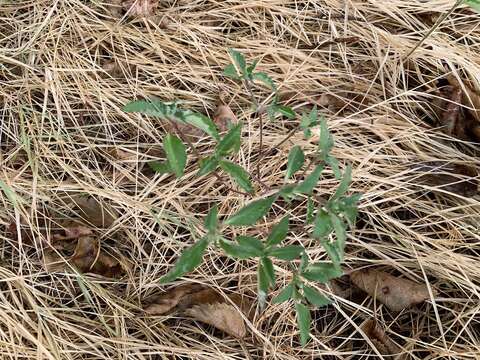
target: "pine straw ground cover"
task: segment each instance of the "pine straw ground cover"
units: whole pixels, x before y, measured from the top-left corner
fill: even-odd
[[[412,168],[422,162],[433,161],[478,167],[478,146],[445,134],[434,123],[433,101],[449,73],[473,87],[480,88],[479,16],[462,5],[406,61],[404,57],[440,17],[451,8],[453,1],[382,0],[320,1],[280,0],[256,1],[161,1],[154,16],[147,19],[123,17],[100,1],[25,0],[0,3],[0,162],[0,178],[4,185],[1,210],[0,355],[4,359],[357,359],[380,356],[361,327],[373,317],[404,352],[405,359],[474,359],[480,357],[480,252],[478,195],[451,192],[421,181]],[[201,222],[212,203],[221,203],[220,213],[228,216],[250,199],[230,191],[214,177],[196,177],[193,164],[181,180],[149,171],[146,162],[161,158],[162,120],[121,112],[122,105],[135,98],[179,99],[185,106],[213,116],[221,89],[229,94],[230,107],[244,124],[244,141],[238,160],[245,168],[254,169],[259,137],[258,121],[252,119],[247,95],[239,85],[223,77],[221,71],[230,62],[226,48],[237,48],[279,83],[283,102],[300,111],[306,104],[317,103],[336,139],[334,154],[344,164],[353,164],[353,191],[362,192],[359,221],[347,240],[345,270],[372,267],[425,284],[432,290],[430,300],[400,312],[392,312],[369,296],[344,298],[335,295],[333,305],[315,311],[312,339],[305,348],[300,346],[293,307],[288,304],[270,305],[248,325],[248,336],[242,341],[181,315],[154,316],[143,314],[144,300],[169,288],[156,281],[167,272],[183,248],[193,241],[191,233],[201,233]],[[96,275],[46,271],[42,257],[50,237],[44,226],[52,216],[73,216],[70,198],[86,194],[115,210],[115,219],[112,225],[92,229],[106,254],[129,264],[127,274],[116,280]],[[255,261],[235,262],[210,249],[201,268],[175,284],[202,283],[223,292],[240,293],[255,301]],[[300,131],[288,143],[268,154],[261,164],[263,182],[272,185],[282,182],[288,150],[293,143],[314,150],[317,138],[305,141]],[[264,147],[272,147],[295,126],[295,121],[285,119],[265,124]],[[285,214],[279,204],[256,229],[263,234]],[[303,241],[318,260],[326,257],[319,244],[292,232],[290,242]],[[338,183],[329,175],[317,186],[318,195],[329,195]],[[27,227],[21,242],[10,234],[12,224]],[[206,154],[213,144],[204,138],[197,145]],[[286,269],[278,282],[286,283],[291,275]]]

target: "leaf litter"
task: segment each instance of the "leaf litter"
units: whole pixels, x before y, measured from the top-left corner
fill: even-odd
[[[382,355],[395,355],[400,354],[402,350],[386,333],[382,326],[374,319],[369,319],[362,327],[363,331],[377,349]],[[395,358],[399,360],[399,357]]]
[[[229,294],[225,296],[213,289],[199,284],[186,284],[170,289],[166,293],[152,298],[144,309],[145,313],[149,315],[164,315],[176,311],[191,317],[196,320],[211,325],[220,330],[232,336],[239,338],[245,337],[247,333],[247,328],[243,317],[253,318],[253,309],[252,304],[246,297],[236,294]],[[232,301],[236,306],[232,305]],[[241,310],[239,312],[236,307]]]
[[[391,310],[397,312],[423,302],[430,298],[428,287],[424,284],[419,284],[407,279],[397,277],[383,271],[371,269],[364,269],[351,272],[350,276],[352,283],[368,294],[387,306]]]

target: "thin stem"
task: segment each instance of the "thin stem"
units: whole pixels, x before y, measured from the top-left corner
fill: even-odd
[[[432,27],[423,37],[409,52],[406,56],[404,60],[407,60],[426,40],[442,23],[444,20],[454,12],[456,8],[462,4],[464,0],[457,0],[457,1],[452,7],[450,10],[437,20],[437,21]]]

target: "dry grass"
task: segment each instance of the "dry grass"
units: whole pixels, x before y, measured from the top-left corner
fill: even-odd
[[[3,192],[0,224],[4,226],[23,217],[38,234],[40,218],[55,212],[69,215],[68,200],[72,195],[89,194],[112,205],[120,215],[111,228],[97,231],[109,253],[127,256],[133,265],[130,273],[119,282],[90,275],[47,274],[40,259],[41,246],[18,245],[1,230],[0,305],[0,358],[5,359],[252,359],[359,359],[378,356],[359,327],[374,314],[410,359],[474,359],[480,356],[479,198],[466,198],[440,191],[425,197],[428,186],[417,184],[409,168],[420,161],[439,160],[479,166],[476,146],[452,140],[428,124],[435,81],[452,71],[480,88],[479,16],[464,8],[457,9],[406,63],[401,59],[432,25],[433,20],[451,7],[452,1],[376,0],[160,1],[159,16],[148,21],[112,18],[101,1],[24,0],[0,5],[0,179],[26,201],[14,208]],[[166,288],[157,284],[184,246],[201,232],[201,219],[212,203],[221,203],[221,214],[232,213],[248,199],[230,192],[213,177],[196,178],[192,164],[180,181],[146,172],[143,166],[159,152],[164,131],[160,120],[122,113],[121,106],[133,98],[181,99],[187,106],[213,115],[220,87],[232,95],[231,107],[245,124],[245,140],[238,161],[253,171],[258,143],[258,122],[251,120],[246,92],[221,76],[221,69],[229,62],[226,47],[241,49],[249,59],[261,59],[260,68],[275,77],[289,104],[299,109],[325,93],[349,101],[354,93],[360,96],[344,109],[321,107],[336,138],[335,154],[343,164],[354,164],[354,190],[364,192],[359,224],[349,237],[345,267],[354,268],[371,265],[429,284],[440,295],[418,307],[395,314],[368,297],[361,303],[336,297],[334,306],[314,312],[313,340],[304,349],[300,346],[291,305],[272,305],[248,327],[251,334],[243,344],[201,324],[177,316],[148,318],[139,312],[143,299]],[[234,263],[212,249],[199,270],[181,282],[197,282],[255,296],[255,262]],[[292,143],[302,144],[307,150],[314,150],[315,140],[306,142],[300,134],[262,162],[263,180],[272,185],[281,184],[286,155]],[[290,120],[266,124],[264,141],[267,147],[276,144],[293,127]],[[277,205],[269,218],[257,228],[262,234],[286,212]],[[289,240],[308,243],[313,258],[325,257],[319,245],[293,234]],[[113,59],[122,66],[115,78],[105,73],[101,66]],[[336,183],[328,177],[317,187],[320,194],[330,194]],[[357,37],[357,42],[320,45],[337,37]],[[112,155],[112,148],[130,153],[129,160]],[[198,147],[207,154],[212,144],[205,138]],[[280,272],[279,283],[289,280],[287,270]],[[294,210],[290,214],[298,219],[302,212]]]

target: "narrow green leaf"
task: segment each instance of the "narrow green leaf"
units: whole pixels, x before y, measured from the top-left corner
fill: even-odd
[[[274,81],[270,76],[263,72],[257,72],[252,75],[252,79],[260,82],[264,84],[270,88],[271,90],[276,91],[276,89],[277,89]]]
[[[293,119],[296,117],[296,113],[295,112],[292,108],[287,106],[280,105],[276,107],[276,111],[288,118]]]
[[[282,197],[286,202],[290,202],[294,199],[296,198],[295,191],[296,185],[291,184],[283,187],[278,193],[278,195]]]
[[[268,106],[266,110],[268,117],[272,122],[273,120],[274,122],[277,111],[277,105],[272,104]]]
[[[215,124],[211,119],[204,115],[200,113],[194,112],[186,112],[183,118],[186,123],[191,125],[203,131],[218,141],[219,139],[219,135],[218,130]]]
[[[465,3],[471,7],[478,12],[480,12],[480,1],[478,0],[465,0]]]
[[[259,61],[260,60],[255,60],[252,64],[246,67],[246,75],[248,78],[249,79],[253,79],[253,72],[255,69]]]
[[[223,72],[224,76],[237,80],[241,78],[240,77],[237,71],[235,66],[232,63],[225,68]]]
[[[342,276],[343,274],[342,270],[337,266],[331,263],[315,263],[313,264],[309,264],[301,274],[304,278],[310,281],[317,281],[321,283],[326,283],[330,280]]]
[[[220,247],[224,250],[226,254],[234,258],[241,259],[246,259],[258,257],[256,249],[255,251],[250,251],[250,250],[238,245],[224,239],[220,239],[219,243]]]
[[[312,193],[316,186],[319,180],[324,167],[323,165],[317,165],[316,167],[311,174],[306,177],[305,180],[296,187],[295,190],[296,193],[308,194],[308,195]]]
[[[327,305],[331,303],[331,301],[326,297],[316,290],[315,288],[305,285],[303,288],[305,298],[307,299],[309,303],[313,305],[318,307],[322,307]]]
[[[296,145],[290,151],[288,157],[287,167],[286,174],[286,179],[288,179],[292,177],[303,165],[305,160],[305,156],[303,151],[300,146]]]
[[[162,174],[169,173],[173,173],[173,170],[170,165],[168,161],[161,162],[157,161],[151,161],[153,162],[149,162],[148,165],[151,169],[157,173]]]
[[[286,238],[288,232],[289,222],[289,217],[288,215],[284,217],[283,217],[279,223],[273,227],[268,237],[267,242],[267,246],[270,246],[278,244]]]
[[[235,65],[239,71],[240,73],[240,75],[244,75],[246,71],[246,62],[244,56],[239,52],[233,49],[228,49],[229,53],[233,60]]]
[[[343,177],[335,193],[330,200],[331,201],[338,199],[344,195],[348,190],[352,179],[352,173],[351,175],[352,170],[350,164],[346,169],[344,173]]]
[[[160,101],[154,100],[137,100],[128,103],[123,107],[123,111],[131,113],[141,113],[150,116],[158,117],[163,119],[180,120],[182,119],[177,119],[177,105],[174,103],[168,103]]]
[[[326,163],[331,166],[333,172],[336,179],[338,180],[342,178],[342,174],[339,167],[339,163],[338,161],[335,157],[329,156],[326,159]]]
[[[291,283],[285,287],[272,301],[274,304],[278,304],[289,300],[293,297],[295,289],[295,283]]]
[[[340,210],[351,226],[355,224],[358,211],[357,205],[362,195],[357,193],[350,196],[351,197],[346,197],[337,202]]]
[[[262,257],[261,260],[262,267],[266,277],[269,284],[269,285],[274,286],[275,284],[275,274],[273,265],[272,261],[268,258],[266,257]]]
[[[213,233],[217,230],[218,222],[218,206],[214,205],[210,210],[205,220],[204,224],[205,228],[210,232],[208,233]]]
[[[289,261],[293,260],[297,258],[303,253],[304,249],[302,246],[294,245],[289,245],[291,246],[287,246],[279,248],[273,248],[268,250],[268,255],[271,256],[275,257],[279,259]]]
[[[344,257],[344,248],[339,246],[338,245],[337,241],[332,242],[327,239],[321,240],[321,244],[325,250],[335,266],[339,267]]]
[[[261,308],[265,304],[266,298],[270,284],[268,276],[265,271],[262,261],[260,261],[257,268],[258,293],[259,300],[260,306]]]
[[[330,213],[330,218],[336,235],[338,246],[343,248],[345,246],[346,240],[346,226],[340,218],[336,215],[332,213]]]
[[[169,164],[177,177],[181,177],[184,173],[185,168],[187,159],[186,147],[179,138],[171,134],[167,134],[164,138],[163,145]]]
[[[200,168],[198,172],[197,171],[197,176],[202,176],[207,174],[215,170],[219,164],[219,160],[215,156],[211,156],[200,160]]]
[[[301,257],[301,261],[299,266],[299,270],[297,270],[301,273],[305,270],[309,263],[308,256],[306,253],[307,252],[303,252]]]
[[[317,106],[315,105],[312,110],[309,114],[303,114],[302,117],[300,124],[300,128],[304,130],[304,136],[309,139],[312,135],[311,128],[317,125],[318,125],[318,113]]]
[[[19,202],[24,202],[23,199],[20,198],[4,181],[0,180],[0,188],[4,193],[6,196],[10,201],[14,207],[17,207],[19,200],[23,200]]]
[[[220,167],[232,177],[237,183],[241,188],[250,193],[254,191],[251,181],[249,177],[249,173],[240,166],[229,161],[221,160],[220,163]]]
[[[226,155],[231,152],[235,153],[239,151],[241,141],[241,137],[242,123],[238,123],[238,124],[231,128],[227,134],[221,139],[216,148],[216,154],[221,157]]]
[[[164,276],[160,279],[160,283],[166,283],[171,282],[187,273],[192,271],[202,263],[203,255],[208,245],[208,238],[202,238],[190,248],[184,251],[176,263],[172,270],[171,270]]]
[[[238,236],[236,239],[242,249],[251,253],[254,254],[259,257],[263,255],[264,251],[264,247],[261,241],[254,237],[246,236]]]
[[[227,219],[225,222],[226,225],[237,226],[253,225],[255,223],[261,218],[267,214],[275,200],[276,200],[276,196],[271,196],[264,199],[254,201],[242,208],[236,213]]]
[[[297,324],[299,328],[300,332],[300,337],[302,346],[305,346],[308,342],[310,338],[310,331],[311,317],[309,309],[305,305],[300,303],[296,303],[295,305],[297,316]]]
[[[307,205],[306,224],[310,224],[313,223],[314,219],[314,203],[312,198],[308,196]]]
[[[330,152],[334,144],[333,139],[329,131],[325,118],[322,118],[321,122],[320,123],[320,134],[319,147],[321,151],[324,158],[325,159],[326,159]]]
[[[331,221],[331,219],[328,213],[322,209],[320,209],[317,213],[314,222],[313,237],[317,239],[321,239],[325,238],[331,233],[333,229]]]

